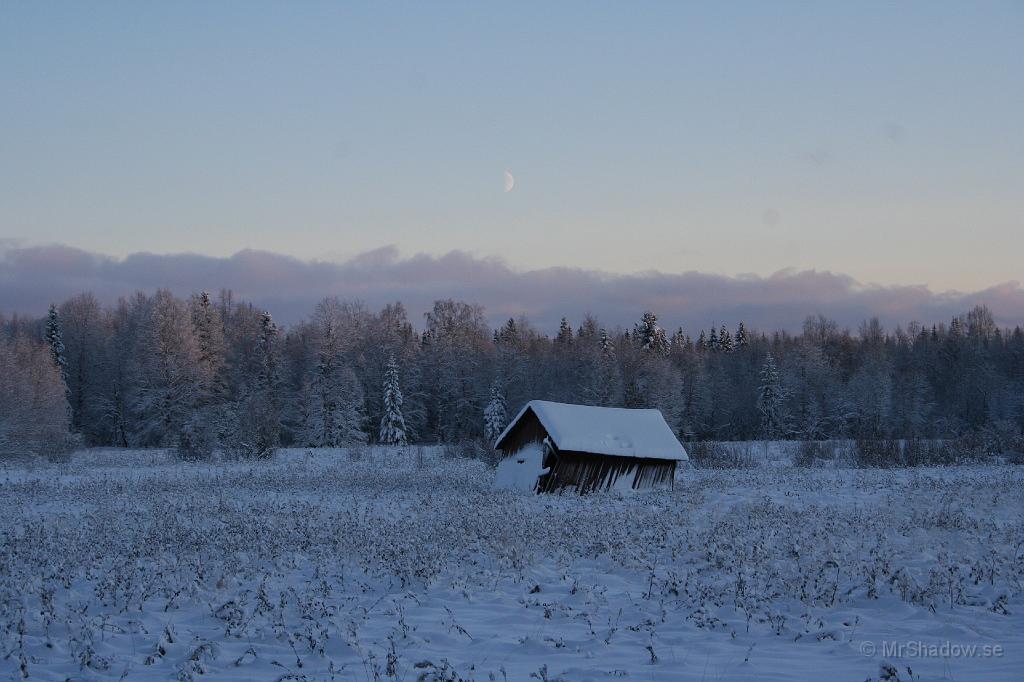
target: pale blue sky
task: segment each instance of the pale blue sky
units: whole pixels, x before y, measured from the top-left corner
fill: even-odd
[[[390,243],[405,255],[461,248],[524,268],[565,265],[619,272],[646,270],[768,274],[785,267],[827,269],[870,282],[975,289],[1024,275],[1024,2],[899,3],[373,3],[0,3],[0,237],[24,244],[60,243],[117,256],[139,251],[227,256],[247,247],[334,261]],[[505,168],[517,177],[514,191],[502,193]]]

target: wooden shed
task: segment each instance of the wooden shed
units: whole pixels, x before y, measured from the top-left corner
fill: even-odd
[[[581,493],[605,489],[643,489],[673,486],[677,462],[689,460],[687,454],[658,409],[629,409],[597,407],[535,400],[528,402],[497,439],[494,446],[507,457],[502,464],[507,468],[534,466],[537,477],[536,491],[545,492],[573,489]]]

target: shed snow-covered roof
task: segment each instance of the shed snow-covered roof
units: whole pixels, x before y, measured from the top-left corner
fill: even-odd
[[[534,400],[526,404],[495,442],[496,449],[528,410],[532,410],[558,449],[607,455],[688,461],[688,455],[666,422],[661,412],[656,409],[632,409],[599,407]]]

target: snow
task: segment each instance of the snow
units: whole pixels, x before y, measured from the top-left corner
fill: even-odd
[[[793,680],[810,679],[877,680],[890,664],[902,680],[1020,680],[1024,656],[1024,468],[1008,466],[974,466],[905,470],[764,467],[744,470],[686,470],[687,486],[629,496],[607,491],[584,496],[526,495],[490,490],[495,471],[476,460],[444,459],[441,448],[284,450],[271,462],[180,463],[164,452],[108,449],[78,453],[67,464],[0,463],[0,679],[26,679],[407,680]],[[883,653],[889,642],[937,654]],[[943,655],[943,646],[978,647],[974,656]]]
[[[498,465],[494,481],[494,490],[507,490],[523,492],[531,492],[535,491],[539,477],[549,472],[543,465],[544,447],[538,443],[531,443],[512,456],[504,458]]]
[[[599,407],[534,400],[527,403],[495,442],[496,447],[528,409],[535,413],[559,450],[595,453],[603,455],[688,461],[687,454],[658,409],[631,409]]]

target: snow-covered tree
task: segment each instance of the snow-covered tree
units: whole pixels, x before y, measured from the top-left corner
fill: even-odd
[[[686,344],[686,339],[682,327],[679,327],[673,334],[670,341],[670,351],[678,354],[685,350]]]
[[[657,317],[655,313],[649,311],[644,313],[640,322],[635,325],[633,337],[634,341],[639,345],[641,349],[662,354],[667,353],[669,348],[668,338],[664,330],[659,325],[657,321]]]
[[[412,440],[415,433],[423,432],[425,409],[419,389],[420,384],[419,365],[416,361],[416,348],[419,338],[408,319],[406,310],[401,303],[388,303],[376,314],[368,311],[364,320],[354,320],[355,324],[345,334],[354,341],[346,355],[346,361],[354,370],[363,388],[366,414],[366,425],[373,425],[374,437],[378,437],[380,425],[384,417],[384,395],[389,362],[393,356],[400,371],[400,382],[403,400],[401,407],[407,441]]]
[[[104,352],[105,338],[109,333],[109,318],[100,303],[91,293],[77,295],[61,304],[58,308],[60,333],[65,351],[63,355],[66,361],[64,376],[68,390],[68,398],[72,412],[72,431],[81,434],[89,445],[104,444],[107,437],[101,405],[103,396],[109,391],[109,373]]]
[[[377,316],[358,303],[325,299],[311,320],[294,324],[285,335],[252,304],[234,302],[228,290],[217,299],[203,293],[184,301],[160,290],[154,296],[140,292],[106,308],[90,295],[74,296],[38,319],[15,316],[0,320],[0,338],[34,337],[56,371],[62,368],[72,415],[71,430],[89,444],[133,447],[163,445],[199,453],[215,442],[245,456],[272,451],[273,444],[303,445],[349,441],[372,424],[375,438],[384,419],[387,364],[393,352],[401,369],[405,439],[458,440],[483,436],[491,379],[501,376],[507,406],[535,398],[611,406],[658,407],[677,431],[695,439],[752,439],[771,431],[798,438],[947,438],[978,432],[999,420],[1024,430],[1024,330],[1000,328],[989,311],[979,307],[942,324],[916,324],[889,332],[876,320],[868,320],[854,335],[820,314],[805,321],[801,334],[752,334],[741,321],[732,334],[718,323],[702,332],[695,342],[677,330],[669,343],[652,313],[627,330],[609,333],[588,316],[575,334],[566,320],[547,333],[520,316],[492,332],[480,307],[453,300],[438,301],[417,334],[400,304],[388,304]],[[779,366],[782,420],[761,394],[760,365],[769,346],[775,359],[786,356]]]
[[[571,345],[573,341],[573,331],[571,326],[565,317],[562,317],[561,320],[558,333],[555,339],[556,343],[565,346]]]
[[[302,443],[312,447],[342,447],[365,443],[368,437],[364,429],[365,417],[363,413],[363,392],[354,372],[346,366],[335,365],[330,368],[320,368],[322,373],[318,372],[310,386],[311,398],[307,421],[302,436]]]
[[[586,340],[595,340],[598,338],[599,330],[599,326],[596,318],[592,315],[588,314],[585,318],[578,331],[577,336],[581,341]]]
[[[506,400],[504,390],[504,381],[499,377],[491,384],[490,399],[484,411],[484,437],[489,444],[493,444],[506,427],[508,418]]]
[[[508,345],[517,342],[519,335],[516,322],[513,318],[509,318],[497,333],[497,342]]]
[[[307,386],[309,393],[308,412],[302,434],[302,440],[305,445],[317,447],[339,447],[367,442],[367,435],[364,429],[365,417],[363,413],[363,391],[352,369],[345,362],[341,333],[332,317],[326,314],[318,319],[317,362]]]
[[[252,397],[255,408],[253,414],[257,418],[253,453],[257,456],[271,456],[280,443],[281,415],[281,403],[279,330],[269,311],[264,311],[260,317],[260,334],[258,348],[259,372]]]
[[[719,348],[723,352],[728,353],[732,352],[734,348],[733,344],[733,340],[724,323],[721,327],[718,338]]]
[[[428,427],[439,440],[448,441],[469,437],[480,437],[482,433],[481,415],[486,388],[485,358],[493,349],[483,310],[480,306],[448,299],[436,301],[431,311],[425,315],[427,326],[431,333],[431,344],[423,357],[423,380],[434,394],[428,417]],[[516,354],[521,354],[517,325],[511,321],[499,335],[500,345],[513,347]]]
[[[398,366],[394,354],[389,357],[385,373],[383,392],[383,412],[380,425],[379,438],[380,442],[387,445],[406,445],[407,440],[405,419],[402,412],[403,396],[400,388]]]
[[[714,326],[712,325],[709,336],[707,342],[708,349],[712,351],[718,351],[720,348],[719,340],[717,332]]]
[[[158,290],[152,298],[140,297],[136,304],[137,341],[132,345],[133,361],[129,400],[138,445],[176,446],[181,428],[190,420],[198,393],[198,355],[187,307],[167,290]]]
[[[215,403],[224,399],[227,388],[223,371],[226,357],[224,325],[220,309],[212,304],[209,293],[204,291],[193,297],[191,303],[191,318],[197,346],[201,400],[204,404]]]
[[[788,429],[789,433],[803,440],[817,440],[835,437],[849,418],[845,392],[835,368],[830,367],[820,347],[814,343],[808,341],[797,347],[781,377],[786,395],[786,413],[789,418]]]
[[[600,351],[597,375],[597,405],[602,406],[613,406],[621,404],[623,391],[623,381],[621,369],[619,365],[614,341],[611,338],[606,330],[602,328],[599,333]]]
[[[741,350],[745,349],[749,344],[749,338],[743,321],[740,321],[737,328],[734,341],[734,345],[736,349]]]
[[[0,338],[0,454],[30,454],[50,456],[61,454],[71,445],[70,427],[70,412],[66,397],[66,388],[58,366],[53,362],[52,348],[23,336],[12,339]]]
[[[192,394],[189,414],[179,428],[177,451],[179,457],[191,460],[208,458],[234,428],[235,416],[227,402],[229,391],[226,373],[226,344],[224,330],[223,309],[214,306],[208,293],[204,291],[192,297],[189,303],[189,316],[194,349],[195,365],[193,369],[194,390]],[[252,387],[247,385],[249,396],[253,391]]]
[[[784,435],[787,422],[785,407],[786,394],[781,380],[781,376],[770,351],[760,372],[758,392],[757,406],[761,416],[761,429],[762,437],[766,442]]]
[[[227,456],[239,458],[271,458],[280,444],[283,402],[280,363],[281,352],[279,331],[270,313],[265,311],[259,313],[252,359],[244,365],[246,373],[239,377],[240,384],[238,396],[231,408],[230,426],[222,436]]]
[[[892,369],[888,361],[880,357],[866,359],[849,380],[847,387],[853,413],[852,428],[856,437],[870,439],[881,438],[887,433],[893,409],[893,384]]]
[[[45,337],[51,353],[54,362],[60,372],[62,377],[66,383],[67,371],[66,349],[64,344],[62,331],[57,309],[55,305],[51,304],[49,309],[45,327]]]

